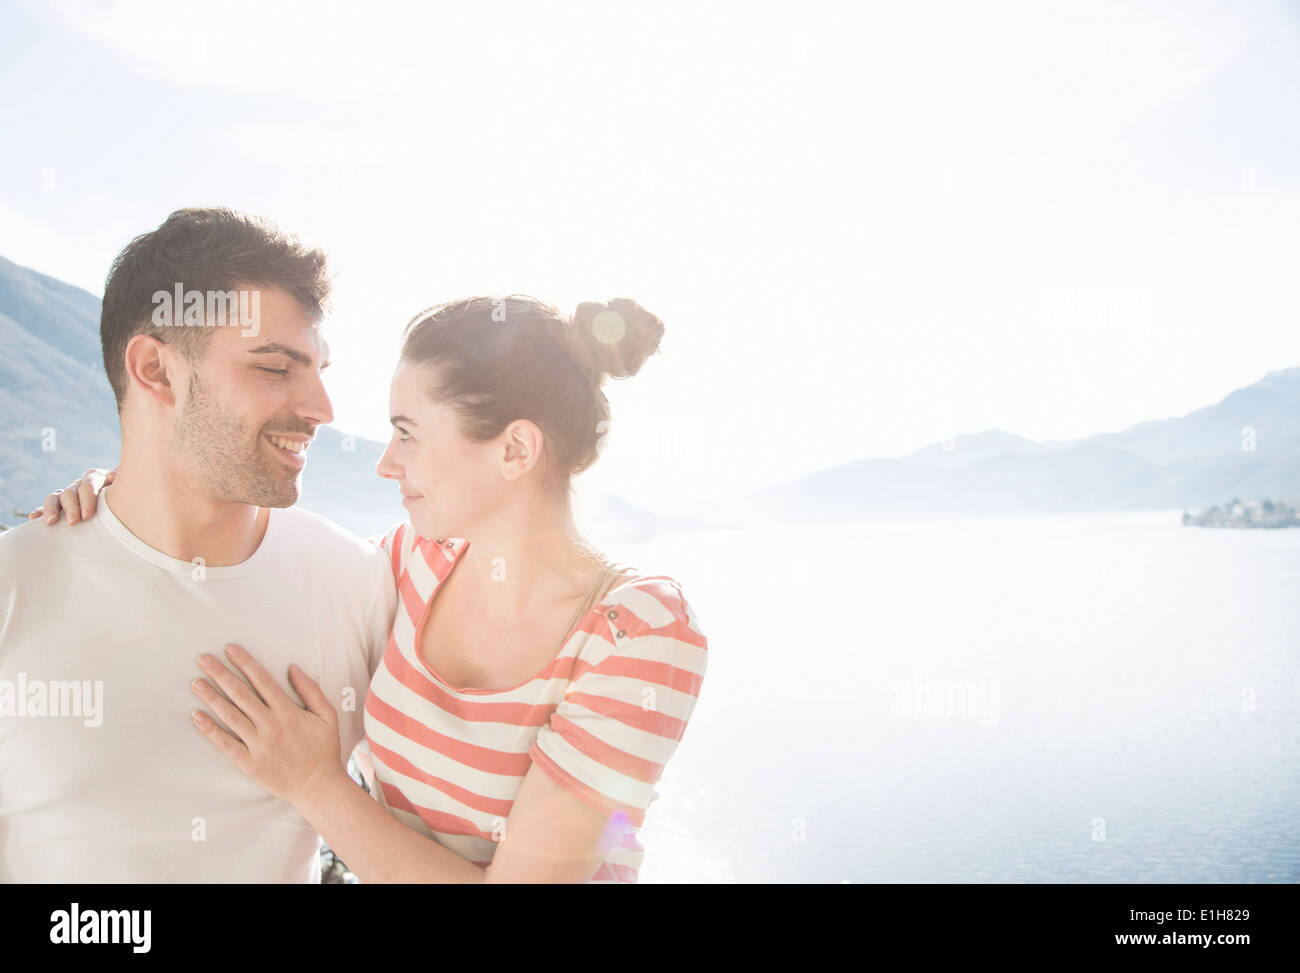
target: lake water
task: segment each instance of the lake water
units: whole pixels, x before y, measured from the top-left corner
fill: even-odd
[[[1298,882],[1300,867],[1300,531],[1186,529],[1174,512],[980,518],[678,533],[637,544],[604,544],[605,551],[646,571],[678,578],[709,639],[709,666],[695,714],[660,783],[640,838],[647,851],[641,882]]]

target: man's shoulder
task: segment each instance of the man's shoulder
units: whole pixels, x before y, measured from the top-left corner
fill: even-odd
[[[66,591],[74,585],[104,571],[106,560],[113,556],[104,531],[92,521],[70,525],[62,519],[51,526],[38,519],[0,531],[0,601],[9,598],[18,587],[31,590]]]
[[[356,535],[340,525],[318,514],[295,506],[275,509],[272,514],[278,521],[278,557],[292,559],[285,565],[291,567],[306,589],[319,608],[332,607],[356,619],[366,627],[358,634],[372,645],[371,652],[381,654],[396,604],[396,591],[387,555],[379,544]],[[368,664],[372,672],[379,661],[376,654]],[[373,626],[382,623],[382,636]]]
[[[93,540],[96,534],[89,523],[71,525],[61,518],[56,524],[48,525],[38,519],[10,527],[0,532],[0,570],[11,564],[31,565],[54,558],[80,544]]]
[[[288,542],[305,555],[314,558],[326,558],[341,564],[357,564],[362,571],[369,570],[377,563],[387,570],[387,562],[383,550],[371,541],[360,537],[328,518],[297,506],[278,508],[272,510]]]

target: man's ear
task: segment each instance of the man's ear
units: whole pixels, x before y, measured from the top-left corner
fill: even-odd
[[[163,404],[175,406],[176,402],[171,376],[175,350],[156,338],[145,334],[137,334],[131,338],[125,350],[124,361],[129,386],[136,386],[144,394]]]

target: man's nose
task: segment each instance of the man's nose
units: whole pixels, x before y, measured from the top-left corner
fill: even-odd
[[[331,401],[318,372],[311,381],[311,386],[308,394],[300,406],[300,415],[318,425],[330,424],[334,417]]]

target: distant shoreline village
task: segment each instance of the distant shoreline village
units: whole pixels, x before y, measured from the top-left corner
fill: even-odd
[[[1235,498],[1221,507],[1217,505],[1198,512],[1183,512],[1182,522],[1185,526],[1247,528],[1269,528],[1300,527],[1300,501],[1295,502],[1264,500],[1239,500]]]

